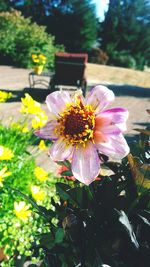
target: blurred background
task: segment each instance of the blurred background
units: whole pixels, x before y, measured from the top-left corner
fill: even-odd
[[[0,64],[11,65],[27,68],[31,68],[31,54],[36,51],[39,51],[49,58],[47,64],[48,69],[53,68],[54,57],[54,53],[58,51],[75,52],[86,52],[89,56],[89,62],[99,64],[123,67],[141,70],[147,70],[150,65],[150,0],[57,0],[0,0]]]

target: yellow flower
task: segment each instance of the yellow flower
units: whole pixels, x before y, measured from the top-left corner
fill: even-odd
[[[9,160],[13,158],[14,156],[14,155],[11,149],[8,148],[3,146],[0,146],[0,160]]]
[[[29,128],[26,126],[25,125],[22,129],[22,133],[28,133],[29,132]]]
[[[35,129],[42,127],[47,123],[48,117],[45,113],[44,111],[39,113],[38,113],[32,121],[32,128]]]
[[[45,145],[45,141],[43,140],[41,140],[38,146],[40,150],[45,151],[47,150],[47,146]]]
[[[36,63],[39,63],[39,59],[34,59],[35,64]]]
[[[0,92],[0,102],[6,102],[10,97],[11,99],[12,93],[1,91]]]
[[[40,112],[42,112],[41,106],[40,103],[39,103],[32,98],[28,93],[26,93],[24,98],[21,98],[22,103],[20,111],[21,113],[32,114],[36,114]]]
[[[45,65],[46,61],[46,57],[42,54],[33,54],[31,55],[33,63],[35,66],[44,65]]]
[[[36,54],[32,54],[31,56],[33,60],[37,58],[37,55]]]
[[[39,56],[39,60],[44,64],[46,63],[46,57],[44,55],[40,54]]]
[[[0,186],[3,186],[3,182],[4,178],[10,176],[11,174],[11,172],[7,172],[7,167],[5,166],[4,168],[0,170]]]
[[[45,193],[42,189],[41,190],[39,186],[31,186],[31,190],[32,196],[34,199],[38,201],[38,200],[41,201],[45,198]]]
[[[47,172],[43,169],[41,167],[37,166],[34,170],[34,174],[36,177],[40,182],[44,182],[44,181],[48,180],[48,172]]]
[[[11,127],[14,129],[20,130],[21,132],[25,133],[29,132],[29,130],[26,124],[23,125],[19,123],[13,123],[15,122],[11,123]]]
[[[19,130],[21,129],[21,127],[20,123],[14,122],[12,122],[10,126],[11,126],[11,128]]]
[[[27,221],[28,219],[31,215],[31,210],[29,210],[29,205],[25,205],[27,204],[23,201],[18,202],[20,203],[16,202],[14,202],[14,212],[17,217],[23,221]]]

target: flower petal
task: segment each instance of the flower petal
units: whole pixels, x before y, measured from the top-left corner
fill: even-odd
[[[96,144],[103,142],[107,142],[108,140],[107,141],[107,136],[100,131],[94,131],[94,132],[93,136],[95,144]]]
[[[99,153],[101,153],[107,156],[118,160],[124,158],[129,152],[129,147],[125,139],[121,133],[120,135],[114,136],[109,135],[109,141],[105,143],[101,143],[96,145],[97,149],[98,149]]]
[[[128,119],[129,113],[127,109],[121,108],[111,108],[113,109],[109,109],[102,112],[99,116],[101,116],[103,119],[106,118],[108,122],[109,120],[111,124],[116,124],[118,128],[119,128],[123,131],[127,130],[126,129],[126,120]]]
[[[109,126],[104,126],[101,130],[101,132],[105,135],[117,135],[121,133],[121,130],[115,125],[107,125]]]
[[[74,150],[73,154],[72,165],[72,172],[75,178],[81,182],[87,185],[88,185],[95,180],[95,179],[99,173],[100,165],[100,160],[97,152],[95,146],[91,143],[93,142],[89,142],[86,146],[84,149],[84,147],[80,147],[80,148]]]
[[[96,110],[95,113],[97,114],[101,111],[109,104],[113,101],[115,97],[113,91],[104,86],[100,85],[94,87],[88,94],[86,98],[86,104],[90,104]]]
[[[56,140],[57,138],[57,137],[54,132],[55,128],[58,124],[56,120],[52,120],[54,121],[49,121],[45,126],[35,131],[35,135],[44,139]]]
[[[60,139],[56,141],[51,147],[49,151],[51,159],[55,161],[63,161],[67,159],[71,154],[73,151],[73,147],[71,146],[66,145],[66,142],[63,141],[63,139]]]
[[[117,136],[121,134],[121,130],[115,125],[109,125],[107,126],[106,126],[102,128],[101,129],[100,131],[96,130],[95,130],[93,135],[94,141],[96,145],[100,143],[104,143],[109,141],[110,137],[110,136],[114,136],[118,135]]]
[[[56,116],[57,115],[61,112],[62,112],[65,107],[66,103],[71,103],[72,101],[70,96],[68,92],[62,91],[56,91],[50,94],[46,97],[46,103],[49,110],[52,116]]]

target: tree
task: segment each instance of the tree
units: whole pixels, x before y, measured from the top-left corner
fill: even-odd
[[[1,0],[0,3],[0,12],[7,11],[10,9],[11,4],[9,0]]]
[[[82,51],[86,51],[90,49],[96,40],[97,36],[97,20],[95,10],[95,5],[91,4],[89,0],[79,1],[81,0],[74,0],[70,1],[66,1],[69,3],[65,3],[64,7],[60,9],[59,6],[55,11],[52,16],[48,16],[49,23],[47,23],[49,32],[55,35],[57,43],[63,43],[68,51],[72,51],[77,52]]]
[[[67,51],[74,52],[87,51],[91,49],[97,38],[97,29],[98,21],[96,15],[96,11],[95,4],[92,3],[92,0],[54,0],[50,1],[42,0],[27,0],[21,1],[21,5],[16,5],[16,0],[14,0],[14,4],[15,8],[20,9],[25,17],[32,17],[32,21],[34,21],[41,25],[45,25],[47,27],[47,31],[55,36],[57,43],[65,45]]]
[[[110,0],[108,12],[106,14],[105,20],[102,25],[103,29],[101,34],[102,40],[102,46],[108,53],[111,59],[115,51],[120,52],[126,51],[126,54],[131,55],[136,61],[137,66],[142,69],[150,60],[150,17],[150,2],[147,0]]]

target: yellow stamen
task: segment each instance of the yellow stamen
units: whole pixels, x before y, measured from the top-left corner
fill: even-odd
[[[69,145],[73,145],[77,148],[79,144],[83,145],[84,148],[86,143],[86,142],[90,140],[93,142],[93,134],[95,123],[95,116],[94,111],[90,105],[86,105],[84,106],[81,101],[79,97],[78,99],[77,97],[76,104],[72,104],[66,105],[66,109],[61,114],[60,112],[58,120],[58,125],[55,129],[55,134],[59,137],[63,138],[66,142]]]

